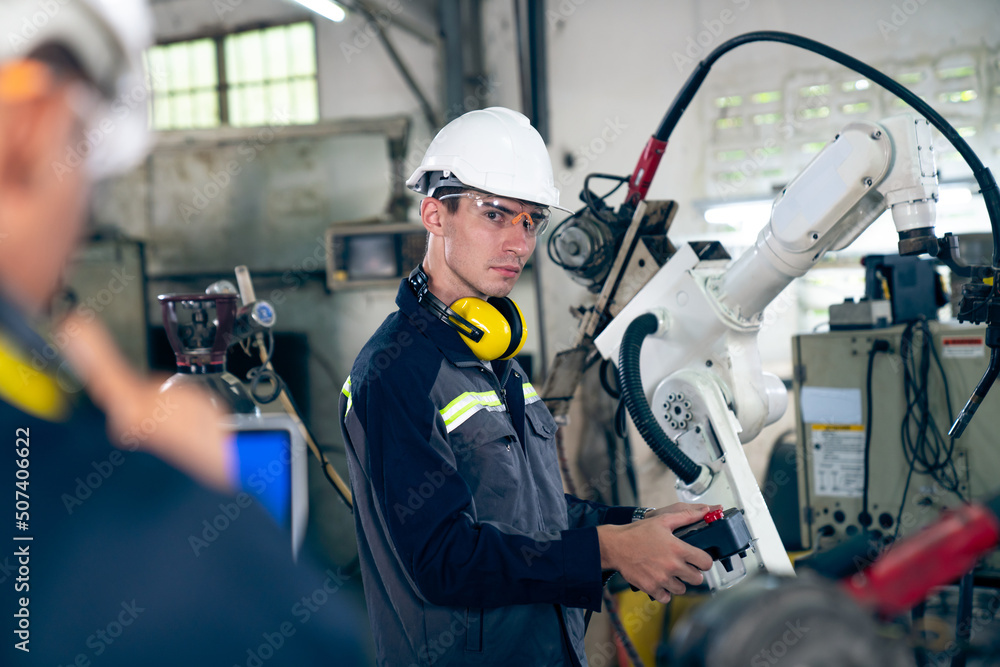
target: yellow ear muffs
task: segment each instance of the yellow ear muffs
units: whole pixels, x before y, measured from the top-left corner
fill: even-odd
[[[489,361],[496,359],[506,360],[517,354],[523,346],[526,338],[526,330],[522,313],[516,303],[505,297],[491,297],[488,302],[471,296],[457,301],[450,306],[451,310],[473,324],[484,332],[479,342],[463,336],[472,351],[479,359]]]
[[[511,330],[511,340],[509,346],[500,356],[500,360],[507,360],[519,353],[526,340],[527,332],[523,314],[513,300],[506,297],[490,297],[488,300],[489,304],[493,305],[507,321]]]
[[[483,361],[506,360],[516,355],[524,345],[527,335],[523,314],[514,301],[506,297],[491,297],[486,301],[473,297],[461,298],[448,307],[429,291],[427,275],[420,264],[410,272],[408,280],[411,289],[418,302],[423,308],[459,333],[476,356]]]

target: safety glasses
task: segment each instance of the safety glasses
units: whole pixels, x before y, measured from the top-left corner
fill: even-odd
[[[498,229],[503,229],[510,225],[522,225],[530,236],[537,236],[541,234],[548,224],[550,213],[548,208],[527,204],[514,200],[476,192],[463,192],[461,193],[449,194],[436,198],[440,201],[460,197],[468,199],[473,202],[475,215]]]

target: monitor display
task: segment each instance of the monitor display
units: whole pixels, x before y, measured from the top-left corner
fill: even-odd
[[[346,269],[350,279],[355,280],[386,278],[394,278],[399,273],[396,246],[396,240],[395,235],[362,235],[347,237]]]
[[[289,529],[291,525],[291,489],[292,477],[290,432],[284,430],[237,431],[235,443],[238,473],[240,488],[257,499],[274,519],[284,528]]]
[[[234,455],[232,477],[237,488],[253,497],[274,518],[276,522],[290,533],[292,553],[296,556],[303,542],[308,518],[308,490],[307,447],[298,421],[284,413],[264,413],[260,414],[235,414],[227,416],[224,425],[233,435]]]

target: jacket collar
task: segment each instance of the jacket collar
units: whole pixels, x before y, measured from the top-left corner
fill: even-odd
[[[396,299],[396,303],[400,310],[413,324],[419,331],[429,338],[432,342],[453,365],[460,366],[481,366],[482,362],[476,357],[458,332],[420,305],[413,291],[409,285],[408,278],[403,278],[400,284]]]

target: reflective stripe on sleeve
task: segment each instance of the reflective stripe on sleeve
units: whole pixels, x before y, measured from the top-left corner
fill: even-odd
[[[526,405],[537,402],[541,400],[535,389],[530,382],[524,382],[523,387],[524,401]]]
[[[501,411],[505,409],[495,391],[487,391],[485,392],[467,392],[458,396],[440,411],[443,418],[448,432],[450,433],[474,414],[482,410],[493,411]]]
[[[351,409],[353,403],[351,393],[351,380],[350,376],[348,376],[342,388],[343,395],[347,397],[347,403],[345,413]]]

